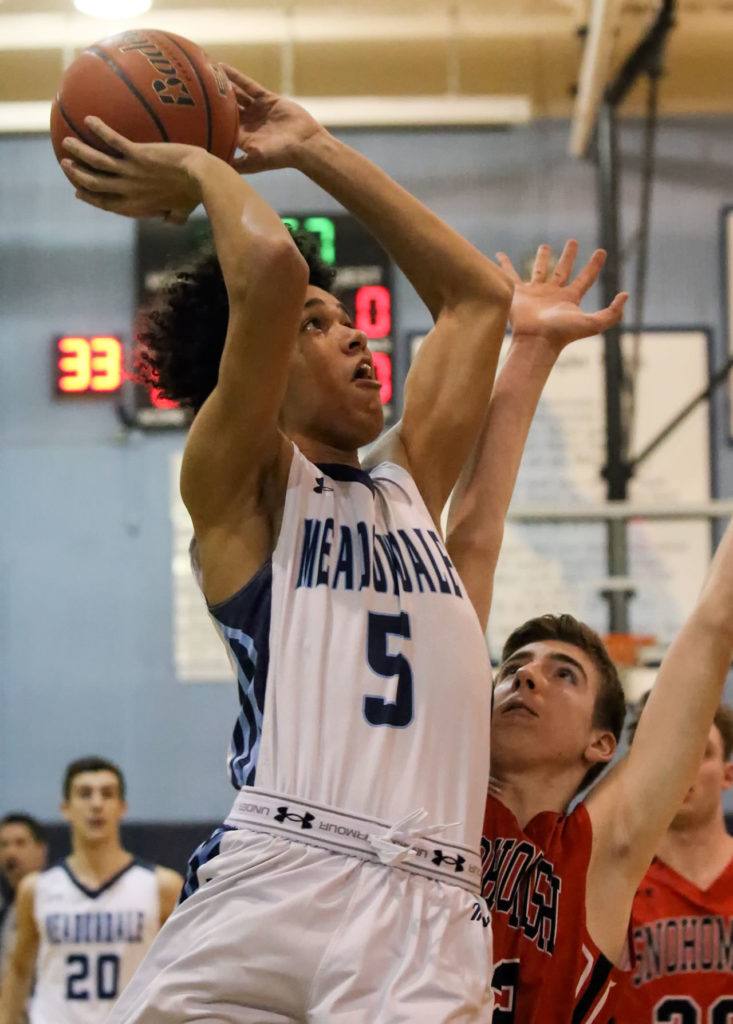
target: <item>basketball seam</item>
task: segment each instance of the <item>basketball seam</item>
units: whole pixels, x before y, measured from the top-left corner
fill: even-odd
[[[206,86],[200,74],[196,65],[187,51],[180,43],[166,32],[159,31],[159,34],[165,37],[183,53],[192,69],[200,85],[204,103],[207,122],[206,137],[206,147],[207,151],[211,152],[212,134],[212,125],[211,108]]]
[[[91,53],[104,61],[125,84],[128,88],[139,101],[151,117],[158,128],[164,142],[170,141],[164,125],[146,99],[130,79],[126,73],[114,60],[99,47],[93,46],[88,48],[87,52]]]
[[[60,99],[57,97],[56,101],[59,112],[69,128],[74,133],[85,143],[94,147],[96,149],[98,144],[93,140],[91,136],[81,131],[68,115]]]

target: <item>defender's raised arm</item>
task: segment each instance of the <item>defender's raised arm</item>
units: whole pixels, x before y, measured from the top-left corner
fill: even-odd
[[[523,283],[506,254],[499,253],[498,260],[516,285],[510,315],[512,330],[511,346],[494,387],[479,438],[459,480],[449,510],[447,541],[448,551],[461,576],[484,629],[489,617],[495,568],[499,556],[506,517],[532,420],[545,384],[563,348],[574,341],[603,331],[620,319],[627,296],[622,292],[607,309],[588,315],[580,309],[579,302],[596,281],[606,255],[598,249],[587,264],[569,284],[579,244],[571,239],[565,246],[550,280],[547,275],[551,250],[546,244],[538,248],[530,282]]]
[[[729,525],[715,555],[708,577],[694,610],[665,655],[656,680],[637,727],[629,753],[586,800],[597,836],[606,838],[592,871],[597,879],[597,899],[592,909],[600,921],[604,915],[601,903],[624,904],[627,920],[635,889],[650,862],[665,831],[678,810],[696,774],[733,657],[733,525]]]

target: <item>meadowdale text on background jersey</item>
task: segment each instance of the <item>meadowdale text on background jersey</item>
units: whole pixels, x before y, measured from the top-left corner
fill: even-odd
[[[154,866],[134,859],[125,868],[97,890],[91,890],[79,881],[64,860],[39,874],[35,889],[34,914],[40,936],[35,987],[30,1006],[30,1024],[101,1024],[146,954],[160,926],[159,888]]]
[[[294,447],[279,538],[271,558],[239,593],[209,609],[237,672],[241,709],[228,755],[231,780],[237,789],[250,786],[390,822],[424,807],[428,823],[461,823],[447,832],[445,838],[478,852],[489,769],[490,664],[479,622],[411,475],[395,464],[385,462],[368,472],[343,465],[314,465]]]

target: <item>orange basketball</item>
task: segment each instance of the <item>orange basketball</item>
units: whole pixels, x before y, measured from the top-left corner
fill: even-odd
[[[198,145],[228,162],[235,152],[238,127],[238,109],[234,89],[222,70],[211,62],[203,50],[193,42],[172,33],[156,30],[132,30],[103,40],[87,48],[65,71],[56,97],[52,105],[50,127],[53,147],[58,161],[66,154],[61,145],[63,138],[72,135],[99,149],[105,148],[84,124],[84,116],[96,115],[121,134],[135,142],[176,142]]]

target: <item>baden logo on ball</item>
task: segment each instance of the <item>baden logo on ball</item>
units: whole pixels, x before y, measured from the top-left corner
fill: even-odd
[[[239,120],[236,93],[221,68],[211,62],[206,53],[193,42],[175,34],[158,30],[134,30],[104,39],[87,48],[65,71],[51,111],[51,134],[54,151],[59,161],[66,155],[62,147],[63,138],[72,135],[97,148],[104,145],[84,127],[84,117],[94,114],[132,142],[175,142],[200,146],[229,163],[234,155],[238,134]]]

